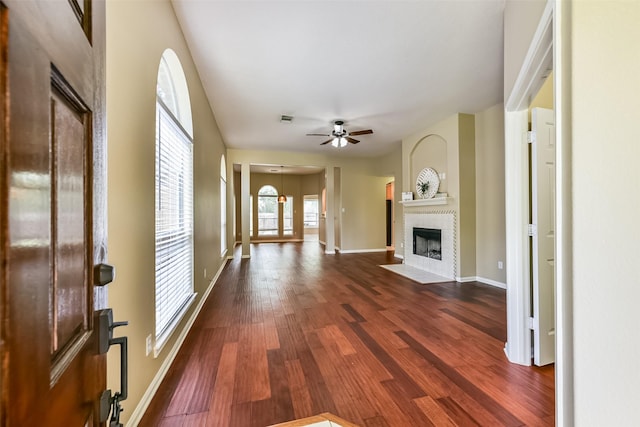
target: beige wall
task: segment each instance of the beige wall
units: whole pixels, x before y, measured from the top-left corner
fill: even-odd
[[[498,104],[475,115],[476,143],[475,148],[476,180],[476,275],[480,278],[488,279],[506,285],[506,271],[504,267],[504,263],[506,256],[505,247],[506,243],[505,228],[504,129],[504,104]],[[498,261],[503,263],[503,269],[498,268]]]
[[[525,57],[541,16],[545,8],[547,0],[511,0],[506,2],[504,14],[504,100],[506,101],[511,93]]]
[[[640,120],[640,57],[637,42],[640,38],[640,1],[578,1],[572,3],[570,26],[561,33],[571,40],[570,62],[571,98],[572,168],[573,203],[571,207],[573,234],[573,294],[567,297],[573,297],[575,425],[595,426],[600,425],[640,425],[638,405],[640,345],[638,339],[638,302],[640,298],[640,271],[638,267],[638,246],[640,242],[640,181],[638,127]]]
[[[458,144],[459,130],[458,126],[459,114],[455,114],[414,134],[402,139],[403,169],[402,192],[412,191],[415,195],[416,190],[415,185],[418,174],[425,167],[431,167],[433,161],[427,158],[428,149],[423,148],[423,143],[428,143],[430,139],[441,139],[446,141],[447,148],[446,153],[447,157],[446,166],[440,158],[436,159],[441,169],[436,172],[446,172],[446,179],[441,181],[442,187],[454,198],[453,203],[457,204],[459,193],[459,168],[458,159],[459,153]]]
[[[195,265],[194,284],[198,303],[223,261],[220,255],[220,203],[219,198],[220,160],[224,147],[198,76],[169,1],[114,1],[107,3],[107,57],[108,189],[108,259],[117,269],[116,279],[109,287],[109,302],[116,320],[128,320],[130,325],[115,332],[129,337],[129,399],[123,403],[125,411],[122,415],[124,422],[128,420],[165,360],[186,322],[183,320],[158,357],[145,356],[145,338],[154,332],[155,251],[154,247],[155,183],[155,86],[160,58],[166,48],[173,48],[182,63],[190,93],[194,128],[195,236],[194,249]],[[119,388],[119,356],[117,351],[110,351],[108,361],[108,385],[113,391]]]
[[[460,251],[460,269],[458,274],[462,277],[472,278],[476,276],[476,189],[475,116],[468,114],[460,114],[458,123],[459,147],[459,155],[458,159],[459,165],[459,205],[458,219]]]
[[[402,148],[400,143],[397,148],[387,155],[382,156],[377,159],[374,165],[374,170],[379,171],[381,176],[388,177],[386,183],[390,182],[394,182],[394,198],[392,206],[393,214],[393,245],[395,249],[395,254],[402,256],[403,252],[400,246],[403,240],[403,231],[404,227],[402,205],[399,203],[402,199]]]

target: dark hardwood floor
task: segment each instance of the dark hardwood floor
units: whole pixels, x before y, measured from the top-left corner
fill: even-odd
[[[420,285],[377,266],[399,261],[384,253],[325,255],[317,242],[298,243],[267,243],[252,245],[252,259],[229,261],[144,417],[140,426],[263,426],[327,412],[364,427],[395,426],[549,426],[554,424],[554,368],[525,367],[508,363],[503,351],[506,336],[505,291],[478,283],[448,283]]]

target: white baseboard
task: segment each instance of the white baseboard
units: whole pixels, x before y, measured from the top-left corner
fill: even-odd
[[[194,311],[179,335],[170,351],[136,407],[126,425],[134,427],[139,424],[151,401],[174,360],[186,337],[202,308],[226,264],[226,260],[221,266],[200,299]]]
[[[396,258],[398,258],[404,260],[404,256],[400,254],[395,253],[394,256]]]
[[[507,288],[506,284],[490,279],[481,277],[477,277],[477,281],[479,282],[506,290]]]
[[[346,250],[341,250],[337,249],[343,254],[360,253],[385,252],[387,252],[386,248],[382,249],[366,249]]]
[[[301,239],[296,239],[263,239],[251,240],[250,242],[251,244],[270,243],[281,243],[298,242],[302,242],[305,240]]]
[[[470,282],[475,281],[492,286],[507,290],[506,289],[506,284],[491,279],[475,276],[471,276],[467,277],[456,277],[456,281],[462,283]]]

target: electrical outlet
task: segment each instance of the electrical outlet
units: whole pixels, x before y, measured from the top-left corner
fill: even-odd
[[[498,269],[503,269],[503,263],[502,261],[498,261]]]
[[[152,336],[151,334],[147,336],[146,341],[146,356],[147,356],[151,353],[152,349]]]
[[[203,273],[205,280],[207,277],[207,272],[206,268],[204,268],[204,273]]]
[[[402,241],[400,244],[401,249],[402,248],[404,248],[404,244]]]

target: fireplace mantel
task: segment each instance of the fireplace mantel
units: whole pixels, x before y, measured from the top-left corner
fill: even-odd
[[[401,201],[399,203],[407,207],[421,206],[438,205],[445,205],[449,203],[454,198],[450,197],[435,197],[437,198],[425,199],[421,199]]]

